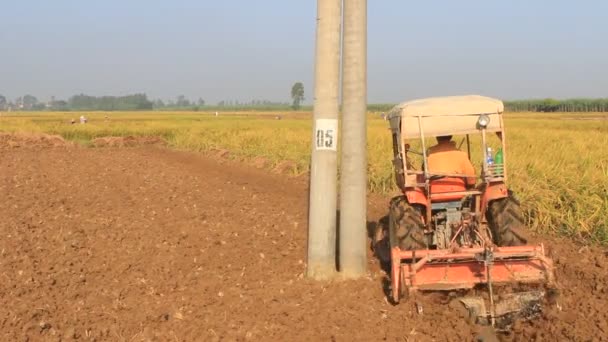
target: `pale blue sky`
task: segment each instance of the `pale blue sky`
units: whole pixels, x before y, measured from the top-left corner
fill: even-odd
[[[2,0],[0,26],[0,93],[12,99],[29,92],[44,101],[52,95],[62,99],[77,93],[96,95],[119,95],[143,91],[153,98],[169,99],[183,94],[192,99],[203,98],[209,103],[230,99],[244,101],[255,99],[288,101],[290,87],[296,81],[304,81],[307,100],[311,99],[312,90],[316,1],[312,0],[121,0],[86,1],[80,0]],[[368,0],[369,63],[368,74],[369,103],[392,102],[426,96],[477,93],[508,99],[547,97],[607,97],[608,90],[608,1],[517,0],[501,1],[434,1]]]

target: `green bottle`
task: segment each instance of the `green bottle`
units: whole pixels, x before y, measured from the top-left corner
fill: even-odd
[[[496,167],[496,176],[502,177],[503,175],[503,153],[502,148],[499,148],[496,153],[494,160]]]

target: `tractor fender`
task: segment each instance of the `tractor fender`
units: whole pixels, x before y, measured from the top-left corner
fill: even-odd
[[[506,185],[502,182],[495,183],[490,183],[486,188],[482,196],[481,211],[485,212],[490,202],[497,199],[508,197],[508,189]]]
[[[411,205],[414,204],[418,204],[423,206],[426,207],[428,202],[427,198],[422,189],[418,188],[406,188],[405,195],[409,204]]]

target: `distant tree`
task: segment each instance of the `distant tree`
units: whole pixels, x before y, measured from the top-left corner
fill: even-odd
[[[154,103],[153,107],[156,108],[161,108],[165,107],[165,106],[164,102],[160,99],[158,99],[154,101]]]
[[[25,109],[33,109],[38,103],[38,101],[36,97],[32,95],[26,94],[28,95],[23,96],[22,101],[24,110]]]
[[[38,103],[29,108],[30,110],[39,111],[45,110],[47,107],[48,106],[44,103]]]
[[[201,98],[199,98],[197,102],[198,107],[199,106],[203,106],[205,105],[205,101]]]
[[[0,110],[4,110],[7,106],[8,105],[6,97],[2,95],[0,95]]]
[[[302,82],[296,82],[291,88],[292,108],[297,111],[300,107],[304,99],[304,87]]]
[[[181,107],[187,107],[191,105],[190,101],[183,95],[180,95],[177,97],[176,106]]]
[[[51,109],[59,111],[64,111],[69,109],[68,106],[68,102],[64,100],[55,100],[57,101],[53,101]]]
[[[545,112],[556,112],[559,108],[559,101],[549,98],[544,100],[543,100],[542,104],[540,107],[540,111]]]

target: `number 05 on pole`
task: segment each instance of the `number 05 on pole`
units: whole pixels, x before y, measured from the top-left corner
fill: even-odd
[[[315,134],[314,136],[315,140],[314,144],[316,150],[326,150],[337,151],[338,131],[338,120],[334,119],[317,119],[315,122]]]

